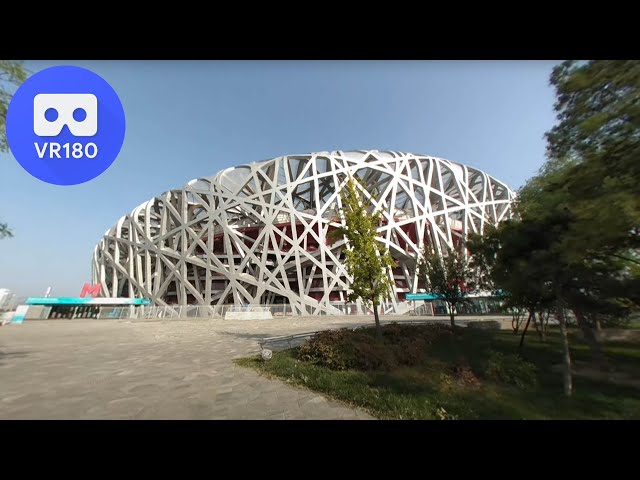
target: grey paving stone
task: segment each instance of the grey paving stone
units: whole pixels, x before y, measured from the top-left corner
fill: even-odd
[[[278,318],[271,321],[226,321],[222,319],[166,321],[53,320],[25,322],[21,325],[0,326],[0,419],[104,419],[125,418],[148,419],[283,419],[371,419],[367,413],[355,410],[311,391],[295,387],[282,381],[269,379],[252,370],[235,365],[232,358],[256,355],[259,351],[257,340],[264,337],[346,327],[372,323],[371,319],[359,317],[310,317],[306,318]]]

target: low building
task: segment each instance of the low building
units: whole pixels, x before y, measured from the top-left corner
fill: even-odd
[[[28,297],[24,306],[17,308],[18,321],[27,320],[90,318],[109,318],[132,317],[133,309],[137,307],[151,304],[150,299],[130,298],[103,298],[81,297]]]

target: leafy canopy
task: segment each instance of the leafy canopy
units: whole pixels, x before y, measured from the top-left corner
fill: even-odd
[[[360,193],[366,191],[363,185],[350,177],[341,193],[342,211],[345,221],[345,227],[334,230],[331,234],[332,241],[344,237],[349,247],[344,250],[345,259],[344,264],[348,274],[353,278],[350,288],[349,301],[354,301],[360,297],[365,305],[380,305],[380,298],[387,298],[392,288],[389,270],[395,266],[395,262],[389,251],[377,239],[378,235],[377,230],[381,222],[381,215],[379,211],[370,212],[371,208]]]
[[[8,145],[6,137],[6,118],[8,107],[14,91],[20,84],[26,80],[27,73],[20,61],[0,60],[0,153],[8,152]],[[0,223],[0,239],[14,236],[13,232],[6,223]]]
[[[453,305],[463,300],[476,289],[475,272],[462,252],[456,249],[452,249],[444,252],[442,257],[425,245],[422,255],[418,263],[418,270],[428,290],[433,293],[441,296],[447,302]]]
[[[559,122],[548,134],[548,159],[539,173],[521,189],[516,207],[518,221],[506,222],[495,228],[489,227],[483,239],[471,237],[469,248],[479,266],[484,266],[485,279],[508,292],[513,303],[533,309],[562,305],[592,315],[619,317],[639,305],[640,239],[640,61],[598,61],[584,62],[568,61],[555,68],[550,80],[557,93],[556,110]]]
[[[15,89],[26,80],[27,73],[21,62],[8,60],[0,60],[0,152],[8,152],[8,146],[6,138],[6,117],[9,104]]]

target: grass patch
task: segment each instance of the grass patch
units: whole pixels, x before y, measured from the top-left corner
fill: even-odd
[[[418,365],[393,364],[374,370],[347,368],[329,369],[318,361],[301,361],[300,348],[274,352],[272,359],[266,362],[258,358],[240,359],[237,363],[297,386],[302,386],[366,410],[376,417],[384,419],[640,419],[640,389],[574,376],[574,396],[568,400],[562,394],[561,374],[552,366],[561,362],[561,348],[558,331],[550,330],[546,344],[538,341],[534,333],[527,338],[522,355],[518,355],[519,336],[507,331],[474,330],[460,328],[454,336],[431,335],[428,342],[423,343],[424,355],[417,357]],[[614,369],[633,375],[640,373],[640,346],[631,344],[613,344],[606,344],[605,352]],[[424,326],[405,326],[384,338],[386,344],[402,343],[401,334],[424,338]],[[592,361],[588,345],[572,337],[572,359],[584,362]],[[305,358],[309,358],[309,347],[303,346]],[[343,345],[344,339],[340,337],[339,345]],[[359,333],[369,335],[372,331]]]

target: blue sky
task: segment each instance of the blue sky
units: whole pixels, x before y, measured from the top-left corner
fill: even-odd
[[[555,61],[173,61],[30,61],[24,63],[31,72],[58,65],[74,65],[90,69],[108,81],[121,98],[128,126],[122,151],[111,167],[96,179],[77,186],[54,186],[28,175],[10,154],[0,154],[0,220],[11,225],[16,237],[0,241],[0,288],[11,288],[18,296],[41,295],[50,285],[54,296],[78,296],[83,283],[90,280],[90,261],[94,245],[117,219],[154,195],[231,166],[288,154],[341,149],[388,149],[433,155],[477,167],[517,189],[543,165],[545,150],[544,134],[554,123],[554,94],[548,80]]]

